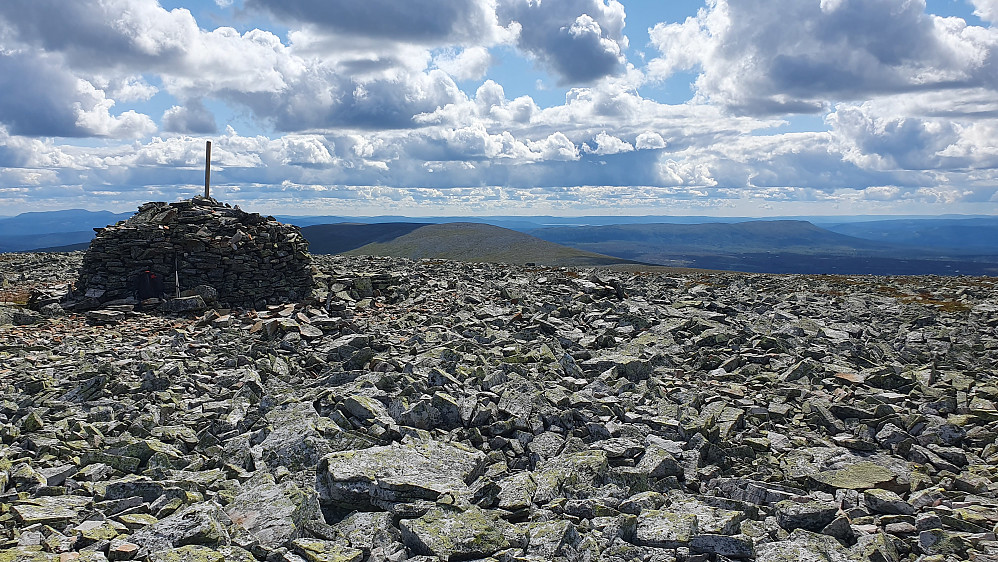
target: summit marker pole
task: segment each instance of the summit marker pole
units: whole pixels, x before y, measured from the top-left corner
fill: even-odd
[[[205,198],[210,198],[210,173],[211,151],[211,141],[206,141],[206,153],[205,176]]]

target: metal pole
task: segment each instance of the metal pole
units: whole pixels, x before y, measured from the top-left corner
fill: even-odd
[[[211,141],[206,141],[206,153],[205,176],[205,198],[210,198],[210,173],[211,151]]]

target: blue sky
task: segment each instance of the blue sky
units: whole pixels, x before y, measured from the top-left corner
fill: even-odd
[[[619,0],[217,0],[7,0],[0,4],[0,214],[63,208],[129,210],[148,200],[177,200],[202,192],[204,141],[213,140],[213,194],[219,199],[267,213],[363,215],[645,214],[746,216],[886,214],[998,214],[998,0]]]

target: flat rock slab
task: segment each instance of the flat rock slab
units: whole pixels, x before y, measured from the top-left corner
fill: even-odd
[[[875,488],[892,486],[896,478],[895,473],[889,469],[872,462],[865,461],[856,463],[841,469],[824,471],[810,476],[811,480],[816,484],[825,488],[863,490]]]
[[[245,529],[265,546],[269,548],[276,548],[288,541],[299,536],[300,528],[305,521],[317,515],[318,507],[313,493],[311,497],[292,482],[288,482],[278,485],[270,474],[264,473],[255,477],[243,485],[240,492],[226,508],[226,513],[233,523]]]
[[[223,554],[213,549],[207,547],[196,545],[187,545],[181,547],[153,553],[148,558],[150,562],[186,562],[190,561],[205,562],[224,562],[226,559]]]
[[[691,538],[689,545],[692,551],[738,559],[747,559],[756,557],[752,539],[744,535],[733,535],[701,534]]]
[[[609,469],[607,453],[601,450],[592,450],[566,454],[538,463],[534,476],[537,487],[533,500],[538,504],[543,504],[557,497],[586,497],[606,476]]]
[[[431,509],[420,518],[400,521],[403,542],[417,553],[436,556],[441,560],[465,560],[488,557],[500,550],[509,548],[512,544],[508,537],[511,532],[511,526],[497,516],[489,514],[476,507],[472,506],[463,511],[456,509],[437,507]]]
[[[41,524],[51,524],[64,523],[76,517],[82,509],[92,503],[92,498],[76,496],[53,496],[33,498],[29,501],[12,506],[12,510],[19,521],[24,525]]]
[[[172,515],[138,531],[131,536],[131,541],[143,547],[139,554],[158,552],[189,545],[200,545],[215,546],[227,543],[229,539],[224,519],[227,519],[219,507],[211,503],[202,503],[185,507]]]
[[[689,513],[676,513],[664,510],[645,510],[638,517],[635,535],[635,542],[640,545],[665,548],[676,548],[688,545],[692,537],[698,533],[698,523],[696,515]]]
[[[696,500],[675,502],[668,507],[668,511],[676,513],[696,515],[697,520],[698,533],[730,535],[735,534],[739,531],[739,524],[747,518],[747,514],[741,511],[722,509],[710,506]]]
[[[290,544],[291,550],[309,562],[360,562],[364,557],[363,550],[353,548],[329,541],[314,539],[295,539]]]
[[[552,559],[557,556],[565,556],[569,549],[577,544],[580,538],[575,525],[569,521],[562,520],[560,521],[543,521],[529,524],[527,532],[528,548],[528,554],[545,559]]]
[[[264,461],[269,465],[286,467],[291,470],[298,471],[314,468],[324,454],[331,452],[331,447],[315,427],[318,416],[309,403],[295,403],[281,406],[272,410],[265,415],[271,431],[260,445],[260,452]]]
[[[467,479],[483,462],[485,455],[470,448],[428,440],[331,453],[321,459],[317,473],[317,488],[321,502],[348,508],[364,510],[417,500],[436,500],[443,494],[464,495],[468,493]]]
[[[849,550],[832,537],[801,530],[795,530],[787,540],[762,544],[756,548],[756,562],[796,562],[801,561],[826,562],[853,562]]]
[[[874,488],[864,491],[864,502],[869,509],[876,513],[902,515],[913,515],[915,512],[914,507],[908,503],[897,494],[891,491]]]
[[[803,529],[816,532],[821,530],[835,519],[839,506],[833,502],[827,502],[815,500],[808,498],[782,500],[776,504],[776,521],[784,530],[791,531],[798,529]]]

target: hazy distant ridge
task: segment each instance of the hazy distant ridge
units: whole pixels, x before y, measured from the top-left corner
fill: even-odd
[[[406,218],[402,217],[282,217],[282,221],[301,226],[313,253],[380,253],[399,256],[567,265],[602,265],[631,260],[662,265],[757,272],[797,273],[944,274],[998,275],[998,217],[812,217],[812,222],[793,219],[772,220],[713,217],[562,217],[540,216]],[[93,236],[93,228],[115,223],[132,214],[73,210],[28,213],[0,219],[0,252],[46,249],[57,251],[85,248]]]
[[[530,231],[531,234],[545,240],[593,251],[606,251],[613,246],[614,256],[626,251],[633,260],[643,253],[657,254],[665,249],[672,252],[710,249],[729,253],[771,251],[775,250],[829,252],[852,254],[860,250],[868,251],[889,250],[888,245],[831,232],[804,221],[757,221],[729,224],[718,223],[689,225],[681,224],[639,224],[587,227],[571,227],[547,228]]]
[[[370,243],[345,253],[349,255],[376,255],[402,257],[413,259],[449,259],[463,261],[521,264],[532,263],[563,266],[587,266],[625,264],[628,260],[571,248],[508,229],[477,223],[449,223],[422,226],[390,241]]]
[[[901,245],[929,248],[943,248],[969,254],[980,253],[998,253],[998,218],[984,218],[950,219],[941,218],[932,220],[900,219],[827,225],[827,230],[855,237]]]
[[[87,243],[94,237],[93,228],[99,228],[128,218],[132,213],[112,213],[108,211],[90,211],[79,209],[23,213],[13,217],[0,218],[0,252],[28,251],[43,248],[57,247]]]

